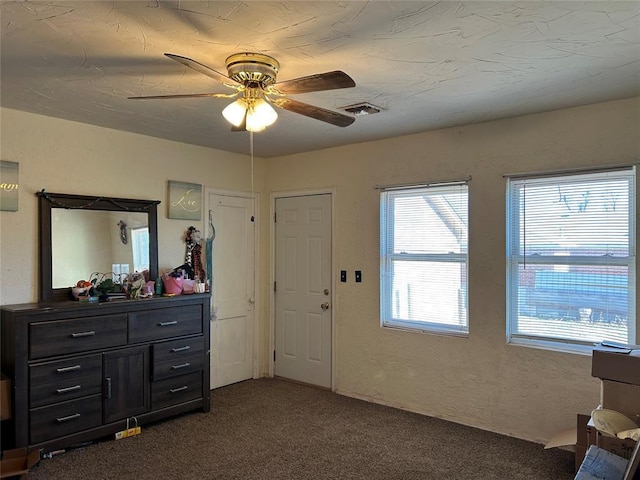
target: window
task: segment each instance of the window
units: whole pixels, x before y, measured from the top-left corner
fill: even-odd
[[[440,333],[454,333],[463,334],[468,331],[467,301],[468,187],[466,183],[384,190],[381,194],[381,326],[398,327]]]
[[[135,272],[141,272],[149,269],[149,232],[147,227],[143,227],[139,228],[131,229],[132,246],[134,269]]]
[[[507,187],[507,295],[508,337],[510,342],[565,348],[570,345],[589,346],[604,340],[635,344],[635,169],[630,169],[527,178],[510,178]]]

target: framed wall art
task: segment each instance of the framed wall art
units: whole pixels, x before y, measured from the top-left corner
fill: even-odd
[[[194,184],[170,180],[168,183],[168,210],[167,214],[168,218],[173,219],[191,220],[200,221],[202,210],[202,186],[198,184]]]
[[[15,162],[0,160],[0,211],[18,211],[19,174],[19,164]]]

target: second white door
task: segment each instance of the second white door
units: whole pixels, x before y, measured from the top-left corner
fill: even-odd
[[[215,238],[213,242],[213,284],[211,330],[211,389],[253,378],[254,336],[254,225],[251,221],[252,209],[252,202],[250,198],[210,193],[208,199],[208,204],[215,230]]]
[[[276,198],[276,214],[275,235],[276,239],[275,294],[275,375],[327,388],[331,388],[332,357],[331,306],[331,194]]]

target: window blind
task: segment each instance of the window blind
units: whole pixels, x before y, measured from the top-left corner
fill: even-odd
[[[460,184],[386,190],[381,193],[381,321],[383,325],[426,330],[464,332],[468,331],[467,308],[468,189],[466,182]]]
[[[622,170],[526,178],[509,179],[507,192],[508,332],[511,341],[535,340],[589,345],[606,339],[626,343],[635,341],[635,167]]]

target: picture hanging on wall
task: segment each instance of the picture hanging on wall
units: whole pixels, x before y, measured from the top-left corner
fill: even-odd
[[[198,221],[201,220],[202,204],[202,186],[198,184],[194,184],[170,180],[168,183],[168,211],[167,216],[171,219],[194,220]]]
[[[19,172],[19,164],[16,162],[0,160],[0,211],[18,211]]]

